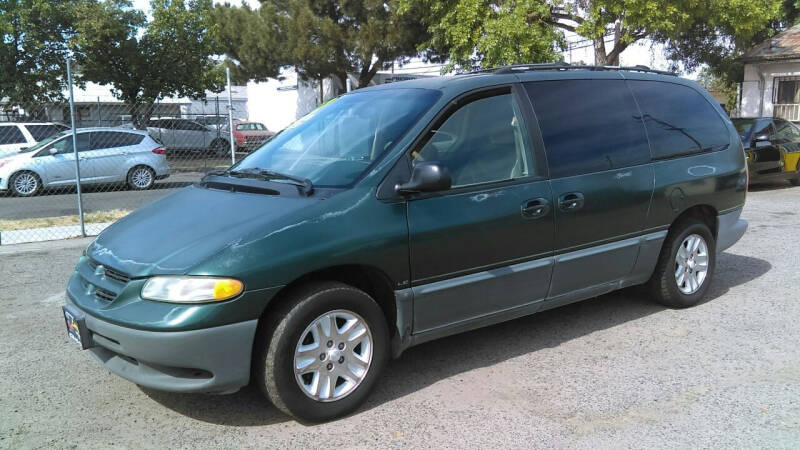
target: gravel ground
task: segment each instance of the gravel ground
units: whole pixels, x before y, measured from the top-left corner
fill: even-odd
[[[367,404],[348,418],[321,425],[303,425],[284,416],[250,388],[229,396],[169,394],[143,389],[104,371],[91,356],[67,341],[60,312],[65,283],[86,240],[0,248],[0,448],[215,447],[234,448],[385,447],[458,448],[468,447],[691,448],[800,448],[800,303],[797,296],[800,259],[800,189],[775,185],[751,191],[744,215],[750,222],[750,230],[738,244],[720,256],[708,301],[689,310],[668,310],[651,303],[640,290],[631,289],[496,326],[425,344],[408,351],[391,364]]]

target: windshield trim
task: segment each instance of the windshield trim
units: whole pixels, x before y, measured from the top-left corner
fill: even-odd
[[[408,127],[403,133],[399,135],[397,140],[390,145],[379,155],[357,176],[350,183],[340,185],[320,184],[314,183],[312,188],[317,189],[344,190],[350,189],[359,183],[371,173],[377,165],[384,161],[397,147],[398,144],[402,142],[435,107],[441,99],[443,95],[443,91],[439,89],[411,87],[393,87],[389,89],[382,89],[358,90],[343,94],[328,100],[303,116],[288,125],[273,135],[273,138],[279,134],[290,129],[301,122],[310,119],[310,115],[315,114],[323,107],[337,100],[347,96],[360,95],[372,95],[385,90],[407,90],[425,91],[435,93],[436,97],[431,102],[429,107],[421,112],[418,118],[412,123]],[[228,170],[234,170],[251,155],[256,152],[251,152],[250,154],[229,168]],[[416,137],[410,142],[412,143],[416,141]],[[264,145],[270,142],[269,139]]]

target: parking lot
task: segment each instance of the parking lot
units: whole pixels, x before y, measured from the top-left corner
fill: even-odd
[[[760,186],[750,192],[743,217],[750,222],[750,230],[738,244],[719,256],[715,277],[706,302],[688,310],[668,310],[649,301],[642,289],[633,288],[533,316],[414,347],[390,364],[367,404],[350,417],[320,425],[300,424],[279,413],[251,387],[229,396],[171,394],[144,389],[110,374],[67,339],[60,310],[65,284],[87,239],[0,247],[0,315],[2,322],[0,353],[0,448],[215,447],[227,448],[396,447],[445,448],[483,447],[616,448],[715,447],[797,448],[800,444],[800,307],[798,300],[800,257],[800,189],[782,185]]]

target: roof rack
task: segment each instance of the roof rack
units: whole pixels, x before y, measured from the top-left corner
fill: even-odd
[[[574,70],[607,71],[630,71],[648,73],[652,73],[664,75],[677,76],[674,72],[655,70],[643,65],[629,66],[605,66],[583,65],[574,65],[564,62],[556,62],[552,63],[522,64],[504,66],[496,68],[484,69],[467,73],[484,73],[505,74],[535,71],[551,71]]]

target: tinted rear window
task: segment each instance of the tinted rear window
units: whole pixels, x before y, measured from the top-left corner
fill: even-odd
[[[646,135],[635,103],[630,91],[623,80],[562,80],[526,83],[526,89],[533,103],[544,141],[551,177],[556,178],[613,169],[646,163],[650,161],[650,154]]]
[[[645,81],[629,81],[630,86],[639,104],[647,130],[654,159],[663,159],[681,155],[721,149],[730,144],[729,134],[720,116],[710,103],[700,93],[689,87],[673,83]]]
[[[23,134],[19,129],[17,125],[7,125],[5,126],[0,126],[0,145],[13,144],[23,144],[27,142]]]
[[[91,132],[91,148],[96,149],[113,148],[129,146],[138,144],[143,140],[144,136],[139,134],[119,132]]]
[[[46,124],[44,125],[25,125],[28,131],[37,142],[45,139],[64,130],[64,128],[62,127],[50,124]]]

